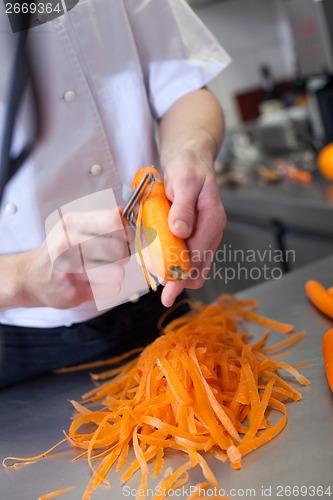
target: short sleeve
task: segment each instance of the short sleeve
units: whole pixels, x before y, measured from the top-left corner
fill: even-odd
[[[156,118],[160,118],[176,100],[187,93],[203,87],[229,64],[230,58],[209,30],[196,15],[184,0],[125,0],[125,4],[134,39],[139,55],[149,95],[150,103]]]

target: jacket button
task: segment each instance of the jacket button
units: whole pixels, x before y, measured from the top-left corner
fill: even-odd
[[[76,98],[76,93],[74,91],[70,90],[69,90],[65,92],[63,97],[66,102],[73,102]]]
[[[103,172],[103,168],[102,166],[98,164],[94,164],[90,169],[90,173],[95,176],[98,176],[102,174]]]
[[[13,203],[9,202],[7,202],[5,206],[5,207],[4,211],[6,215],[12,215],[16,213],[18,209],[17,205]]]

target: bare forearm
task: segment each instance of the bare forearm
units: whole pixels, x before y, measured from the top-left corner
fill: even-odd
[[[224,119],[222,110],[216,98],[206,89],[201,89],[187,94],[174,103],[161,120],[160,127],[160,146],[162,167],[165,168],[172,159],[181,151],[193,152],[200,155],[213,164],[221,146],[224,132]]]

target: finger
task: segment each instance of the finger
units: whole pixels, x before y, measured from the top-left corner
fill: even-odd
[[[172,282],[168,281],[165,285],[162,291],[161,298],[162,304],[166,307],[171,307],[174,303],[176,299],[181,293],[184,289],[185,285],[184,282],[180,281]]]
[[[118,284],[102,284],[104,285],[96,284],[91,284],[91,291],[92,297],[95,301],[97,306],[104,308],[109,307],[108,302],[113,299],[120,294],[121,288],[121,284],[117,283]]]
[[[94,237],[79,244],[69,248],[53,260],[53,269],[60,272],[67,273],[83,273],[85,269],[90,269],[108,263],[123,261],[121,262],[124,263],[130,258],[130,249],[128,243],[125,241],[108,236],[104,236]]]
[[[199,199],[198,204],[196,227],[192,237],[186,241],[191,254],[191,275],[193,281],[199,278],[205,277],[202,273],[198,273],[197,270],[205,270],[210,268],[215,252],[221,241],[226,221],[225,213],[219,198],[213,207],[205,199],[203,204]],[[205,197],[207,200],[207,193],[205,193]],[[212,197],[208,197],[208,199],[215,199]]]
[[[191,262],[189,276],[186,280],[182,282],[185,288],[192,289],[197,289],[202,287],[205,283],[210,271],[216,250],[221,240],[220,235],[213,240],[209,242],[209,248],[198,248],[199,244],[195,244],[195,247],[191,255]]]
[[[95,235],[111,234],[117,231],[117,237],[129,241],[129,235],[131,235],[131,231],[126,229],[125,231],[121,216],[118,208],[113,210],[99,210],[84,212],[71,212],[64,215],[62,219],[62,223],[66,232],[70,245],[74,245],[80,243],[85,240],[90,238]]]
[[[120,264],[109,264],[97,267],[89,269],[85,272],[91,285],[104,285],[102,284],[111,285],[121,285],[124,280],[125,274],[124,267]]]
[[[197,243],[199,249],[211,248],[213,240],[221,241],[222,235],[226,225],[226,215],[221,201],[219,192],[215,182],[207,181],[199,196],[197,206],[197,212],[196,229],[192,242],[194,248]]]
[[[221,233],[217,234],[207,244],[208,248],[198,248],[200,244],[197,244],[195,240],[190,242],[190,248],[195,248],[191,252],[191,269],[205,269],[210,268],[214,259],[215,253],[220,243],[222,238]],[[194,273],[192,273],[192,278],[194,277]]]
[[[130,254],[129,248],[127,242],[119,239],[102,236],[96,237],[86,241],[80,244],[85,269],[90,269],[96,266],[114,262],[123,261],[129,258]]]
[[[195,212],[198,196],[202,187],[202,181],[196,176],[191,177],[183,176],[172,180],[172,196],[173,198],[168,220],[171,231],[177,236],[184,239],[188,238],[191,234],[194,226]]]
[[[201,252],[197,249],[195,249],[196,252],[200,252],[203,258],[199,261],[197,254],[191,264],[190,273],[189,278],[185,282],[185,288],[191,289],[195,290],[200,288],[204,285],[207,278],[210,272],[216,249],[217,249],[221,240],[221,236],[217,236],[211,243],[209,249],[205,249]]]
[[[98,268],[87,270],[87,274],[91,287],[92,294],[98,308],[110,307],[109,306],[108,302],[120,294],[125,276],[125,271],[123,266],[119,264],[110,264]]]

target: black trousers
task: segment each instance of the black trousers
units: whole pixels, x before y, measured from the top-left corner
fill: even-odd
[[[149,293],[143,296],[136,302],[123,304],[100,316],[91,320],[74,324],[68,327],[64,326],[53,328],[36,328],[2,325],[0,373],[0,388],[8,386],[46,373],[58,368],[109,357],[139,346],[143,346],[154,340],[158,334],[157,323],[160,317],[166,309],[161,303],[161,286],[158,291]],[[189,310],[185,304],[176,309],[168,319],[170,320]],[[178,301],[187,296],[182,293]]]

